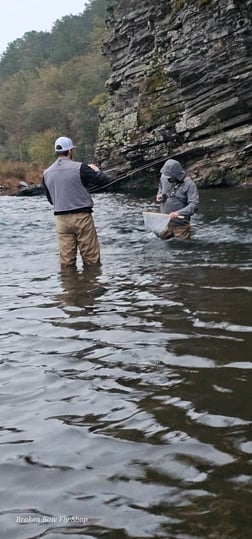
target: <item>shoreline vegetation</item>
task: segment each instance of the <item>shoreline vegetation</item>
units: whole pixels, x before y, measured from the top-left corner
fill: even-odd
[[[29,184],[41,184],[41,172],[54,160],[53,143],[61,134],[69,136],[78,144],[78,153],[85,160],[91,160],[97,138],[99,118],[99,108],[108,99],[105,84],[110,75],[110,65],[101,50],[106,31],[105,24],[107,9],[107,0],[90,0],[80,15],[69,15],[56,20],[50,32],[27,31],[23,36],[10,43],[0,59],[0,178],[1,192],[6,187],[19,185],[19,181],[25,181]]]
[[[14,195],[26,187],[39,187],[42,183],[43,171],[45,167],[33,163],[23,162],[4,161],[0,161],[0,195]],[[226,188],[237,187],[252,187],[252,178],[248,177],[246,180],[241,182],[224,186],[223,185],[213,184],[204,187],[206,188],[217,188],[222,187]],[[204,186],[198,186],[203,188]]]
[[[12,194],[17,192],[26,186],[28,187],[41,185],[43,173],[43,168],[35,165],[31,163],[19,162],[6,161],[2,161],[0,164],[0,195],[7,195]]]

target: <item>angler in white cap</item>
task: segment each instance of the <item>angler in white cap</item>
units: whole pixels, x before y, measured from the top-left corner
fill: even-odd
[[[96,264],[100,262],[100,249],[96,231],[92,217],[93,205],[93,201],[88,189],[90,185],[102,186],[109,182],[110,178],[95,165],[91,164],[88,165],[81,162],[73,161],[73,150],[75,146],[70,138],[62,136],[55,141],[55,151],[57,158],[55,162],[43,172],[43,183],[48,201],[53,205],[56,218],[56,227],[59,246],[60,261],[62,267],[76,267],[77,255],[78,248],[84,265]]]

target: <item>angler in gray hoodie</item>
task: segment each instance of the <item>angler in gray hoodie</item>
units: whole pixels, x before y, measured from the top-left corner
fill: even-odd
[[[156,201],[160,203],[160,211],[169,215],[170,220],[166,229],[161,235],[162,239],[169,239],[173,237],[177,237],[183,239],[190,239],[191,235],[190,219],[199,206],[199,199],[198,190],[195,183],[187,176],[185,171],[179,162],[173,159],[168,159],[161,169],[161,174],[158,192],[156,196]]]

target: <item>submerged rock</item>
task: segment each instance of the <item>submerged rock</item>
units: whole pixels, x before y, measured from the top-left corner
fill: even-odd
[[[34,196],[43,195],[45,194],[45,190],[43,186],[41,185],[36,185],[32,186],[28,186],[21,189],[17,192],[12,195],[14,196]]]

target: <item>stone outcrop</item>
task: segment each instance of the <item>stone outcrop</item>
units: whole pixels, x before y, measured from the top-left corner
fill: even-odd
[[[109,38],[104,46],[104,51],[111,64],[112,74],[107,83],[109,98],[100,113],[100,126],[96,154],[103,168],[112,170],[115,176],[134,172],[134,180],[142,178],[148,174],[156,177],[163,161],[170,157],[178,158],[199,184],[203,186],[244,182],[252,178],[252,26],[252,0],[142,0],[138,3],[132,0],[117,0],[108,12]]]

